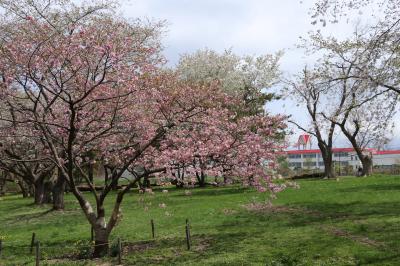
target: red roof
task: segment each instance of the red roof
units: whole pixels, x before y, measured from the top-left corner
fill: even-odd
[[[387,150],[383,151],[377,151],[376,154],[379,155],[384,155],[388,154],[386,155],[395,154],[400,154],[400,150]]]
[[[300,154],[315,153],[321,153],[319,149],[314,149],[316,150],[294,150],[286,151],[287,154]]]

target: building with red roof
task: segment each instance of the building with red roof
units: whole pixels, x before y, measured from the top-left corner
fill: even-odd
[[[297,146],[298,150],[289,150],[285,152],[291,169],[317,169],[324,170],[324,165],[321,153],[319,149],[311,149],[311,139],[310,135],[300,135],[298,141],[295,146]],[[400,150],[391,150],[379,151],[375,149],[367,148],[363,152],[371,155],[373,159],[373,163],[374,167],[387,168],[392,167],[395,165],[400,165]],[[355,171],[361,164],[355,151],[353,148],[333,148],[333,159],[335,166],[344,167],[350,167]]]

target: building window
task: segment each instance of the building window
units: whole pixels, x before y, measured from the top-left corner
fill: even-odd
[[[301,159],[301,154],[289,154],[288,157],[290,159]]]
[[[323,161],[318,163],[319,165],[320,166],[324,166],[324,162]]]
[[[305,162],[303,163],[304,167],[311,167],[316,166],[316,162]]]
[[[348,152],[336,152],[338,153],[334,153],[334,157],[348,157],[349,156]]]
[[[290,164],[289,162],[289,167],[297,168],[301,168],[301,162],[291,162]]]
[[[342,166],[348,166],[349,165],[349,161],[334,161],[335,166],[336,165],[340,165],[339,164]]]
[[[316,154],[314,153],[312,154],[305,154],[304,153],[303,158],[316,158]]]

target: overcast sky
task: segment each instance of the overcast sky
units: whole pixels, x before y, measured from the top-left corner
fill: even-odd
[[[178,61],[181,54],[194,52],[205,47],[219,51],[230,48],[237,54],[247,54],[256,55],[275,52],[284,49],[285,54],[281,62],[281,68],[286,75],[295,74],[307,63],[311,63],[309,59],[305,58],[302,51],[295,48],[300,36],[306,36],[308,31],[317,29],[311,22],[308,12],[314,0],[197,0],[131,0],[122,6],[122,10],[125,16],[135,18],[148,18],[158,20],[166,20],[168,24],[167,31],[164,37],[165,53],[170,66],[174,66]],[[293,102],[286,100],[269,103],[267,109],[274,113],[292,114],[295,119],[305,124],[307,120],[303,109],[298,108]],[[337,25],[330,25],[322,29],[323,33],[343,37],[351,33],[352,24],[344,23]],[[336,142],[337,146],[348,145],[339,137]],[[399,146],[400,142],[396,139],[391,145],[392,147]],[[400,130],[396,129],[396,134]]]

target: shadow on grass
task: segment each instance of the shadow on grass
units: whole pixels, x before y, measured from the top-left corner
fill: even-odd
[[[400,254],[396,254],[398,255],[389,255],[382,257],[378,258],[374,257],[370,257],[362,258],[360,260],[362,264],[360,265],[367,264],[371,264],[375,263],[378,265],[387,265],[386,263],[400,262]],[[393,264],[387,264],[390,265],[395,265]],[[397,265],[399,265],[398,263]]]
[[[238,187],[221,187],[217,188],[213,187],[207,187],[203,188],[199,188],[195,190],[192,191],[192,196],[208,197],[213,196],[221,196],[226,195],[239,194],[247,191],[251,191],[252,190],[248,188]],[[182,194],[173,195],[177,197],[186,196],[184,193],[185,189],[181,189]]]
[[[355,193],[365,191],[400,191],[400,183],[399,185],[387,184],[369,184],[371,185],[366,185],[358,186],[342,189],[339,191],[344,192],[353,192]]]
[[[338,219],[345,218],[349,218],[353,219],[357,218],[364,218],[367,216],[400,216],[400,201],[392,201],[376,203],[372,203],[360,201],[355,201],[348,203],[328,203],[324,202],[320,203],[316,202],[303,202],[299,204],[299,208],[304,208],[312,213],[319,214],[320,218]]]
[[[353,222],[366,219],[373,217],[400,217],[400,202],[368,203],[359,201],[343,204],[305,202],[301,204],[291,205],[289,210],[281,212],[259,211],[250,211],[251,214],[243,214],[241,217],[249,222],[255,223],[257,222],[262,223],[266,220],[270,219],[281,227],[300,227],[313,225],[317,225],[325,223],[336,223],[348,221]]]
[[[24,214],[17,215],[13,217],[15,221],[20,221],[24,220],[29,221],[33,219],[35,219],[43,217],[50,213],[54,212],[53,211],[52,209],[48,209],[41,212],[36,213]]]
[[[12,220],[10,219],[11,217],[9,217],[9,223],[25,222],[29,222],[32,220],[43,218],[46,216],[48,216],[45,218],[49,218],[58,217],[59,219],[58,213],[59,215],[60,211],[55,210],[51,208],[46,208],[45,210],[43,206],[43,210],[38,209],[38,212],[33,213],[23,214],[16,215],[12,217]],[[73,215],[73,213],[69,214],[72,215]]]
[[[29,208],[29,209],[37,207],[41,207],[36,205],[32,202],[27,202],[26,199],[24,199],[20,198],[22,199],[17,199],[17,204],[13,201],[10,200],[10,202],[4,201],[0,202],[0,212],[10,212],[19,210],[22,208]]]

